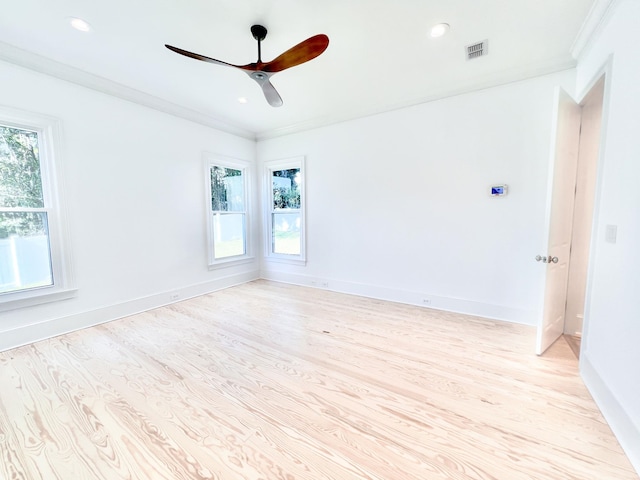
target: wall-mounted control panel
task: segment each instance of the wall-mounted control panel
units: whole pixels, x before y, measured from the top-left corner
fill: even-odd
[[[498,196],[506,196],[508,192],[508,187],[505,183],[501,185],[492,185],[490,188],[490,195],[495,197]]]

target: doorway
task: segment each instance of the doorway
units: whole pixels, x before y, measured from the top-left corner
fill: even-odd
[[[598,160],[600,147],[601,129],[605,78],[601,77],[586,95],[580,104],[582,111],[582,115],[576,183],[576,191],[574,205],[573,225],[567,291],[565,318],[563,333],[574,353],[579,357],[584,319],[585,297],[590,251]]]
[[[602,115],[604,97],[605,78],[603,74],[578,104],[562,91],[559,98],[555,164],[548,245],[546,255],[535,257],[547,265],[543,315],[538,330],[536,352],[539,356],[562,335],[579,358],[583,327],[596,185],[598,160],[600,147]]]

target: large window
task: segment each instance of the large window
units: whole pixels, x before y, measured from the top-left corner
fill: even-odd
[[[206,155],[207,195],[209,235],[209,266],[223,265],[232,262],[249,258],[248,240],[248,226],[247,165],[238,162]]]
[[[268,257],[274,259],[297,262],[304,262],[305,258],[304,199],[304,184],[303,157],[288,161],[267,163],[266,174],[268,185],[267,189],[268,195],[267,201],[268,209],[267,229],[268,241]]]
[[[55,299],[71,291],[70,269],[63,254],[68,245],[64,242],[62,215],[56,193],[56,187],[53,143],[57,128],[55,121],[13,111],[0,110],[0,311]]]

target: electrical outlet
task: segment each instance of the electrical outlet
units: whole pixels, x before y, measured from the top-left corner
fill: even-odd
[[[321,287],[324,288],[328,288],[329,286],[329,282],[327,281],[322,281],[320,284]]]
[[[431,299],[427,298],[423,298],[422,300],[422,304],[425,305],[431,305]]]
[[[172,293],[169,298],[170,298],[171,302],[172,301],[178,300],[180,298],[180,294],[178,293]]]

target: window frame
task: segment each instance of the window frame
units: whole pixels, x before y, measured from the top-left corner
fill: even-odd
[[[205,208],[207,231],[207,253],[208,269],[211,270],[248,263],[254,260],[252,245],[251,225],[252,213],[252,193],[251,189],[252,167],[251,162],[208,152],[203,153],[204,162],[205,184]],[[211,170],[214,166],[242,171],[244,190],[244,236],[245,254],[215,259],[215,227],[213,219],[213,212],[211,202]]]
[[[306,187],[305,156],[300,156],[287,159],[268,161],[264,163],[264,226],[265,237],[264,239],[265,259],[270,261],[300,265],[306,265],[306,200],[305,193]],[[300,208],[294,211],[300,213],[300,254],[289,254],[275,253],[273,250],[273,214],[278,212],[282,213],[283,210],[274,209],[272,177],[274,171],[293,169],[300,168],[300,181],[299,185],[300,195]]]
[[[68,229],[64,197],[64,189],[61,165],[61,122],[55,118],[2,106],[0,106],[0,125],[35,132],[38,137],[39,158],[44,207],[35,209],[25,209],[24,211],[39,211],[47,214],[52,280],[52,285],[42,286],[10,292],[0,293],[0,312],[37,305],[73,297],[77,292],[71,258],[71,244]],[[21,209],[1,208],[2,211],[17,210]]]

